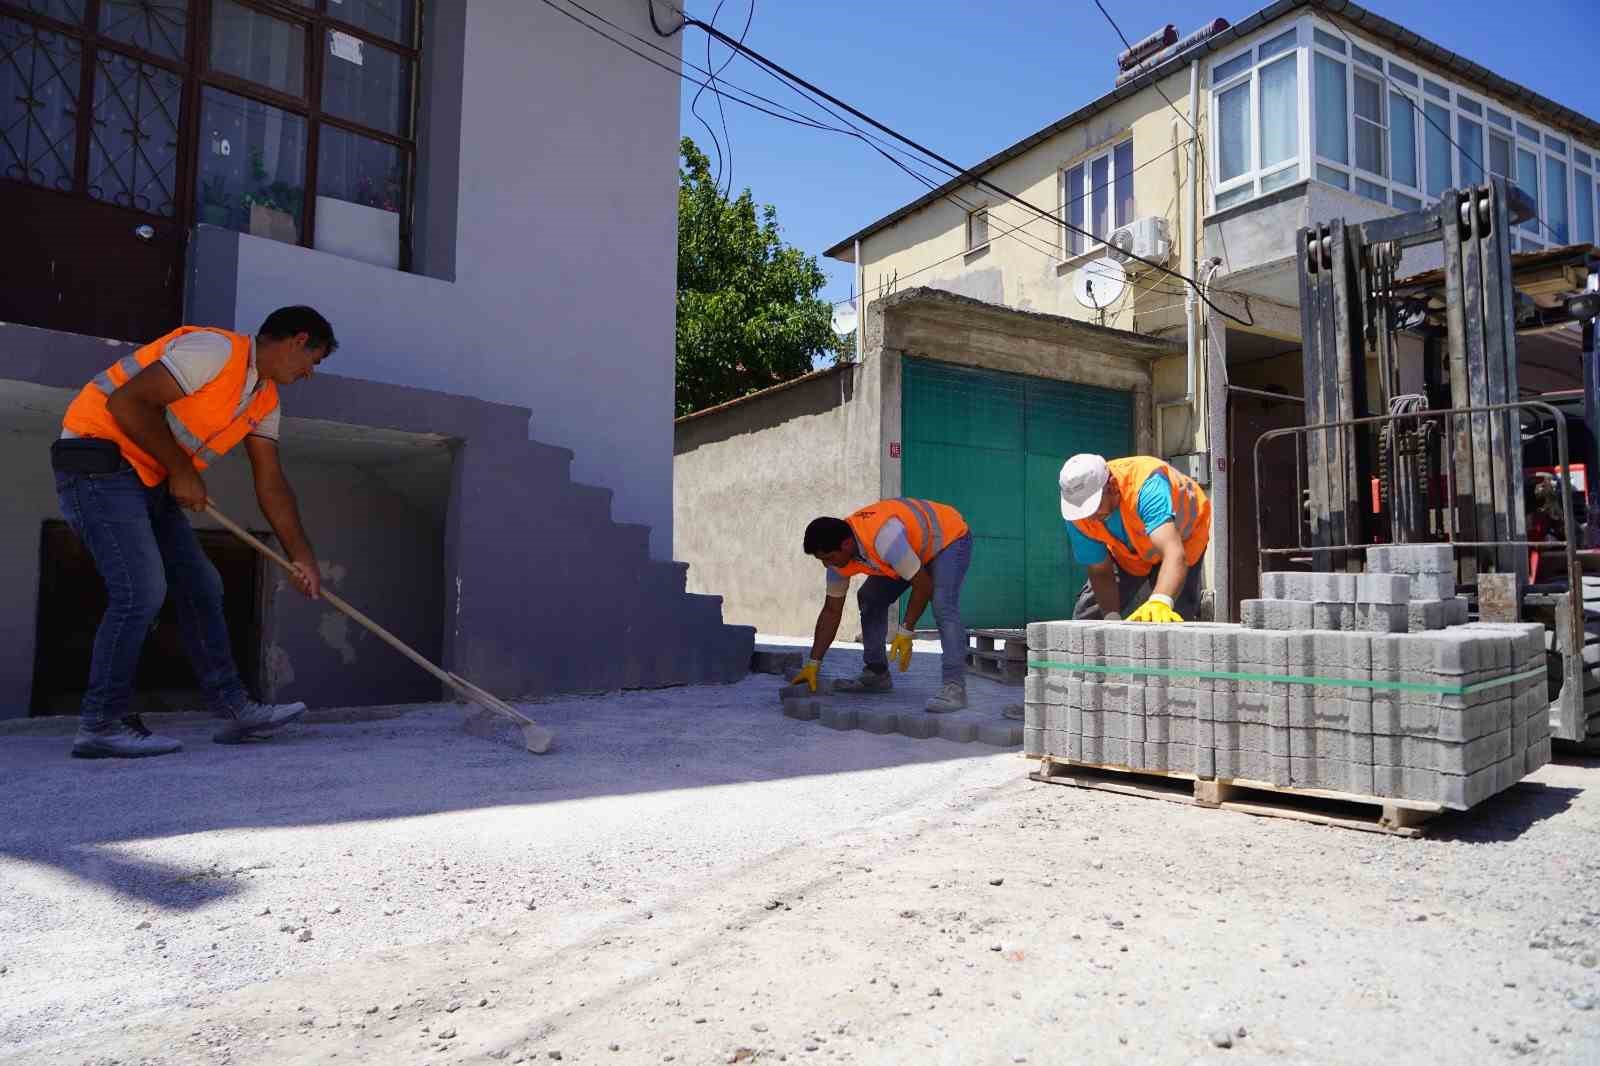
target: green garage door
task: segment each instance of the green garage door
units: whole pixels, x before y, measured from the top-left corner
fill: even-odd
[[[1030,621],[1068,618],[1086,574],[1072,558],[1059,512],[1057,481],[1060,465],[1073,453],[1089,451],[1112,457],[1130,454],[1134,446],[1132,394],[909,358],[902,363],[902,495],[946,502],[961,511],[974,532],[974,559],[961,595],[962,616],[969,628],[1019,627]]]

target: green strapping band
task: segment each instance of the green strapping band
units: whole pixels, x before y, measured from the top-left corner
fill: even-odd
[[[1189,677],[1311,685],[1352,687],[1384,690],[1422,692],[1461,696],[1539,676],[1546,676],[1546,669],[1542,667],[1463,686],[1423,683],[1382,681],[1291,675],[1246,673],[1224,671],[1122,666],[1111,667],[1095,664],[1065,663],[1029,660],[1027,664],[1030,668],[1078,670],[1102,674],[1124,674],[1141,676]]]

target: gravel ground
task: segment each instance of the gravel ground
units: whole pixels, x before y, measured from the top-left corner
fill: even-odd
[[[1319,1063],[1600,1062],[1600,760],[1555,764],[1472,813],[1444,817],[1430,839],[1407,840],[1030,782],[1022,759],[982,746],[831,730],[781,717],[769,675],[735,684],[546,702],[532,711],[558,733],[558,749],[538,758],[459,732],[460,710],[448,704],[389,721],[299,727],[263,745],[224,749],[186,726],[184,755],[139,763],[72,762],[62,736],[0,737],[8,814],[0,828],[0,1061],[32,1063],[575,1062],[1240,1062]],[[1017,691],[974,681],[974,697],[1000,705]],[[937,656],[918,652],[919,686],[937,674]]]

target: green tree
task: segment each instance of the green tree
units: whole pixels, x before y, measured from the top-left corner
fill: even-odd
[[[826,280],[814,257],[782,243],[775,208],[766,204],[758,209],[748,189],[732,200],[720,194],[707,157],[687,136],[680,144],[676,356],[676,413],[682,416],[811,372],[815,358],[826,355],[837,359],[838,339],[831,326],[831,306],[817,297]]]

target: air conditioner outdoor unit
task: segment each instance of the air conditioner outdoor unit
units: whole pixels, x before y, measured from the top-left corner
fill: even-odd
[[[1165,218],[1158,216],[1146,216],[1113,231],[1108,242],[1110,257],[1125,265],[1131,273],[1150,268],[1139,260],[1163,264],[1171,254],[1171,244]]]

